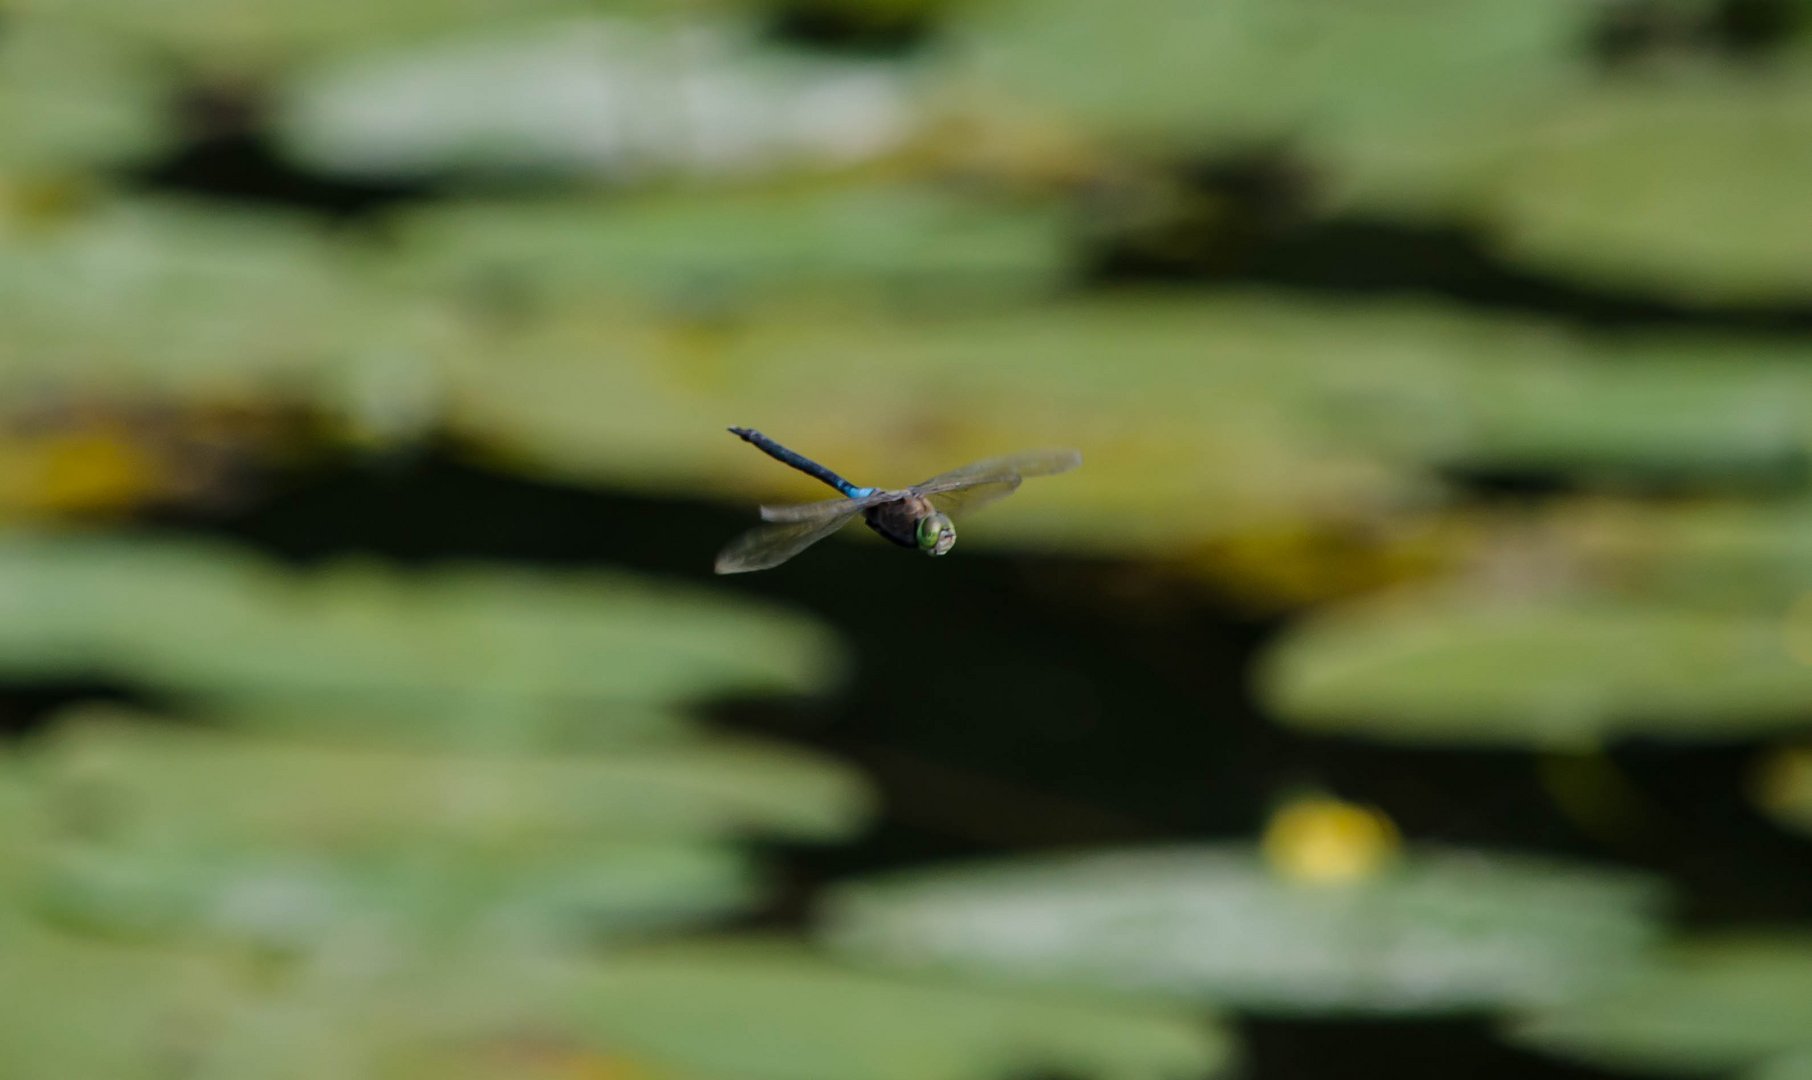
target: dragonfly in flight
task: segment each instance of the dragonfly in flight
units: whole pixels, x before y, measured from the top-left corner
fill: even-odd
[[[1082,455],[1074,450],[1036,451],[976,462],[895,491],[855,485],[831,470],[749,428],[732,427],[727,430],[777,460],[836,489],[843,498],[797,505],[761,507],[763,525],[748,531],[728,545],[717,557],[715,569],[719,575],[768,569],[785,562],[860,515],[869,527],[892,543],[934,556],[944,555],[955,545],[956,533],[950,515],[972,511],[1012,494],[1026,477],[1058,474],[1078,467]]]

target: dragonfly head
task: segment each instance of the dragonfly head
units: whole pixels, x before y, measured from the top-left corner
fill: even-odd
[[[953,524],[947,515],[940,513],[931,513],[919,519],[916,530],[916,539],[919,549],[929,555],[937,556],[947,553],[955,544],[956,534]]]

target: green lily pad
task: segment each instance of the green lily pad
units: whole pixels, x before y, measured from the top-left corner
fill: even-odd
[[[917,122],[902,77],[884,65],[793,53],[763,45],[753,28],[733,23],[596,18],[489,29],[481,36],[436,41],[389,53],[369,51],[310,69],[287,85],[277,132],[291,156],[314,168],[364,176],[602,177],[631,183],[677,175],[732,176],[857,164],[897,148]]]
[[[1812,667],[1793,655],[1780,618],[1748,610],[1699,609],[1608,597],[1572,596],[1519,600],[1455,591],[1391,596],[1311,618],[1289,630],[1262,664],[1261,693],[1282,720],[1310,729],[1386,740],[1584,748],[1627,734],[1691,740],[1734,740],[1805,728],[1812,701]]]
[[[1606,581],[1619,592],[1694,606],[1768,612],[1812,589],[1812,505],[1803,500],[1737,501],[1732,499],[1688,504],[1598,500],[1558,504],[1541,522],[1595,579]],[[1783,629],[1791,642],[1812,630],[1798,615],[1791,615]]]
[[[1806,433],[1812,414],[1812,377],[1806,368],[1812,353],[1800,346],[1736,345],[1726,340],[1677,336],[1665,340],[1640,338],[1608,343],[1584,338],[1547,356],[1526,353],[1520,360],[1504,354],[1449,366],[1447,391],[1436,393],[1449,417],[1430,430],[1452,432],[1445,445],[1429,443],[1430,457],[1444,463],[1569,476],[1602,487],[1652,482],[1713,484],[1729,480],[1798,484],[1812,447]]]
[[[700,1074],[759,1080],[965,1080],[1017,1076],[1043,1070],[1124,1080],[1156,1080],[1219,1073],[1231,1063],[1229,1036],[1193,1011],[959,987],[933,981],[883,976],[839,966],[791,945],[762,942],[724,942],[682,945],[612,956],[579,982],[571,1009],[575,1022],[593,1038],[638,1060]]]
[[[365,927],[341,936],[310,957],[283,960],[249,949],[128,945],[39,928],[0,937],[7,961],[0,969],[0,1074],[24,1077],[90,1077],[111,1080],[167,1080],[174,1073],[202,1080],[301,1080],[308,1077],[353,1076],[375,1080],[553,1080],[583,1068],[631,1067],[634,1063],[546,1033],[567,974],[551,956],[506,949],[454,948],[423,955],[396,948],[396,938],[374,938]],[[100,1009],[106,1024],[80,1023]]]
[[[859,777],[815,755],[771,745],[704,739],[594,753],[494,753],[409,749],[277,739],[79,716],[61,723],[30,761],[49,812],[91,836],[278,846],[357,851],[367,845],[463,843],[508,847],[607,837],[652,840],[764,836],[798,840],[844,838],[863,822],[870,803]]]
[[[1671,948],[1662,964],[1624,988],[1521,1019],[1510,1029],[1514,1041],[1568,1058],[1612,1068],[1677,1075],[1727,1074],[1731,1070],[1763,1063],[1772,1056],[1803,1047],[1812,1024],[1812,940],[1803,935],[1710,937]]]
[[[412,575],[354,562],[298,574],[218,545],[95,538],[17,536],[0,545],[0,671],[37,678],[102,674],[198,696],[237,702],[282,701],[383,709],[411,708],[453,716],[486,701],[539,703],[566,708],[691,700],[722,693],[808,691],[826,686],[842,659],[830,638],[813,623],[782,611],[617,574],[554,574],[468,567]]]
[[[657,746],[683,743],[698,736],[702,724],[679,707],[653,703],[598,706],[565,709],[518,700],[506,693],[442,710],[385,709],[368,705],[329,706],[276,702],[209,711],[207,720],[235,731],[348,745],[380,745],[396,748],[458,749],[484,751],[603,751],[632,746]]]
[[[266,5],[255,19],[229,0],[195,0],[173,7],[150,0],[23,0],[19,6],[29,13],[50,15],[97,38],[110,36],[175,60],[190,69],[213,75],[252,77],[287,71],[303,60],[374,46],[430,38],[462,30],[521,25],[525,21],[596,11],[598,5],[577,0],[404,0],[378,6],[351,0],[326,0],[311,4],[282,3]],[[618,7],[634,7],[626,0]]]
[[[158,842],[63,845],[51,856],[27,897],[39,914],[58,925],[133,940],[217,940],[277,950],[310,950],[350,933],[381,934],[395,944],[490,940],[516,945],[573,945],[696,924],[742,909],[758,898],[759,890],[745,858],[721,846],[702,843],[570,843],[512,848],[367,842],[354,851],[329,852],[269,844],[220,845],[184,838]]]
[[[1450,130],[1502,121],[1504,114],[1573,85],[1583,73],[1578,46],[1593,12],[1581,5],[1551,0],[1521,4],[1414,2],[1351,9],[1303,0],[1147,0],[1110,7],[1073,0],[1066,2],[977,4],[963,27],[965,54],[977,76],[1108,132],[1195,142],[1205,137],[1236,140],[1329,139],[1343,143],[1429,127]]]
[[[232,966],[207,953],[154,947],[127,949],[30,927],[8,926],[1,930],[0,999],[0,1074],[12,1076],[76,1076],[126,1080],[155,1080],[169,1075],[170,1062],[183,1060],[197,1041],[230,1014],[244,988]],[[106,1016],[106,1023],[80,1023],[83,1016]]]
[[[1811,448],[1812,385],[1803,348],[1747,348],[1736,358],[1719,339],[1604,341],[1541,324],[1471,317],[1418,304],[1331,306],[1254,293],[1224,300],[1110,299],[918,313],[754,307],[702,328],[637,322],[613,308],[597,312],[556,300],[530,325],[452,346],[445,355],[455,426],[514,465],[632,486],[698,485],[752,502],[816,498],[809,484],[732,442],[696,438],[703,417],[753,425],[867,484],[903,485],[969,460],[1025,447],[1074,445],[1084,451],[1085,467],[1055,482],[1027,486],[1006,510],[979,517],[964,541],[1011,534],[1017,541],[1147,554],[1290,521],[1347,521],[1433,500],[1436,466],[1549,470],[1598,487],[1638,489],[1656,483],[1795,483]],[[584,291],[575,267],[556,271],[574,283],[535,285],[545,299]],[[599,414],[603,402],[633,403],[605,424]]]
[[[777,295],[861,290],[965,298],[975,293],[1022,294],[1050,288],[1066,273],[1068,239],[1059,207],[1053,205],[986,200],[931,186],[840,186],[831,188],[670,194],[629,198],[502,203],[469,202],[407,214],[397,223],[403,272],[429,286],[519,302],[526,297],[556,304],[595,304],[599,296],[643,296],[657,304],[725,308],[719,315],[733,320],[746,303]]]
[[[1076,855],[899,875],[846,887],[833,894],[822,921],[824,939],[851,958],[900,970],[948,972],[1037,986],[1078,986],[1293,1014],[1417,1014],[1468,1011],[1568,997],[1625,975],[1657,935],[1655,882],[1608,870],[1464,851],[1420,851],[1373,878],[1337,884],[1296,883],[1279,877],[1248,847],[1221,846]]]
[[[208,209],[161,201],[109,202],[86,214],[21,235],[0,248],[0,317],[10,329],[0,348],[0,384],[27,401],[32,393],[89,391],[106,400],[160,392],[227,401],[317,400],[351,377],[345,371],[380,350],[398,324],[412,326],[405,304],[375,287],[356,252],[331,240],[321,228],[282,213]]]
[[[117,166],[141,159],[167,145],[171,134],[168,119],[160,107],[168,89],[143,59],[105,37],[77,32],[51,15],[20,15],[8,9],[5,34],[0,36],[0,178],[29,171],[50,174],[87,168]]]
[[[1466,341],[1489,342],[1493,327],[1422,310],[1328,311],[1257,294],[1227,301],[1113,300],[963,311],[935,319],[910,314],[775,312],[753,315],[694,349],[655,328],[629,328],[617,317],[569,310],[499,341],[477,341],[448,360],[457,428],[519,465],[630,485],[701,484],[747,501],[822,497],[802,480],[730,438],[698,439],[703,420],[751,424],[865,484],[903,485],[977,458],[1042,446],[1079,446],[1086,464],[1072,475],[1026,486],[1005,510],[978,518],[973,537],[1012,533],[1022,542],[1062,543],[1123,551],[1148,551],[1282,517],[1340,515],[1401,500],[1426,490],[1425,480],[1396,468],[1391,452],[1368,452],[1345,396],[1458,351]],[[634,403],[601,423],[604,402]]]
[[[1743,1080],[1812,1080],[1812,1048],[1769,1059],[1763,1064],[1744,1073]]]
[[[1803,74],[1747,73],[1727,80],[1677,80],[1659,87],[1645,83],[1621,93],[1601,93],[1553,114],[1551,119],[1527,132],[1497,166],[1489,207],[1496,217],[1498,240],[1512,255],[1578,276],[1680,297],[1738,302],[1796,303],[1805,297],[1809,252],[1801,232],[1783,225],[1803,215],[1803,194],[1812,180],[1812,84]]]

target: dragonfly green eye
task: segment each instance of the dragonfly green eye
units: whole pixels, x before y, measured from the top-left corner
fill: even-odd
[[[921,518],[917,525],[916,538],[919,549],[931,555],[942,555],[949,551],[954,544],[956,536],[953,524],[945,514],[935,513]]]

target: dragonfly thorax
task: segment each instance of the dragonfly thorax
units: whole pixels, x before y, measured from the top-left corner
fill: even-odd
[[[950,519],[935,508],[927,498],[912,496],[880,504],[863,511],[864,519],[871,529],[894,544],[919,550],[930,555],[946,554],[954,545],[956,534]]]

